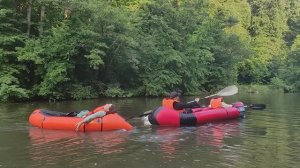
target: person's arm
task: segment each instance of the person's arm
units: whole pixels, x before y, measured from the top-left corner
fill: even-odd
[[[82,119],[82,121],[77,123],[76,126],[75,131],[79,131],[80,126],[85,123],[84,122]]]
[[[80,122],[76,124],[76,129],[74,130],[78,131],[81,125],[85,123],[89,123],[91,121],[96,118],[105,116],[106,114],[106,112],[104,111],[100,111],[95,113],[91,115],[90,115],[85,118]]]
[[[230,104],[228,104],[224,102],[222,102],[222,107],[232,107],[232,105]]]
[[[176,110],[181,110],[185,108],[192,108],[199,107],[199,104],[195,101],[188,103],[174,102],[173,104],[173,108]]]
[[[104,111],[99,111],[97,112],[86,117],[85,117],[83,121],[86,123],[88,123],[93,120],[93,119],[102,117],[106,115],[106,112]]]

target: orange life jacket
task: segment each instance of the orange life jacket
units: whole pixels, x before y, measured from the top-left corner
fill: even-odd
[[[222,106],[222,98],[212,98],[210,101],[210,107],[213,108],[221,108]]]
[[[174,109],[173,104],[175,102],[179,102],[173,99],[168,98],[164,98],[162,102],[162,106],[165,107],[172,109],[179,112],[184,112],[184,108],[183,110],[178,110]]]

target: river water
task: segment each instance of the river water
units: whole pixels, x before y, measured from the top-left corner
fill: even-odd
[[[227,103],[238,101],[242,101],[246,104],[257,103],[267,104],[266,110],[255,110],[247,109],[246,119],[238,119],[216,123],[211,123],[195,127],[184,127],[180,128],[166,127],[154,127],[144,126],[140,118],[134,118],[128,121],[135,127],[131,132],[121,131],[82,133],[71,131],[63,131],[45,130],[29,126],[28,119],[30,113],[37,108],[45,108],[53,110],[67,112],[93,108],[106,103],[113,103],[117,105],[118,113],[124,117],[137,116],[160,105],[161,99],[156,98],[103,99],[80,101],[70,101],[51,103],[46,102],[12,103],[0,104],[0,167],[20,167],[24,168],[39,167],[49,168],[74,167],[107,167],[156,168],[160,167],[169,168],[268,168],[298,168],[300,163],[300,94],[266,93],[253,94],[245,93],[225,98]],[[204,99],[201,104],[208,104]]]

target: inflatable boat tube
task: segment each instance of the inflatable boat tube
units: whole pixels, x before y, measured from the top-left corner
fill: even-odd
[[[60,112],[47,110],[45,109],[37,109],[33,111],[29,117],[29,123],[33,126],[45,129],[60,130],[71,130],[75,131],[76,125],[76,124],[84,119],[84,118],[73,116],[66,116],[67,113]],[[101,118],[97,118],[91,121],[91,122],[80,127],[80,131],[86,132],[87,131],[101,131],[122,130],[120,129],[130,130],[133,128],[125,119],[118,114],[116,113],[112,113],[114,114],[108,114]]]
[[[153,125],[166,126],[192,126],[199,125],[207,123],[219,121],[233,119],[241,117],[243,118],[245,114],[245,108],[243,103],[241,102],[235,102],[232,107],[222,108],[195,108],[191,110],[193,111],[189,113],[183,112],[178,112],[169,108],[163,107],[159,107],[152,112],[148,117],[149,122]]]

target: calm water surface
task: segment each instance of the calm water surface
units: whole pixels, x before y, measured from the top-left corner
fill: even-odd
[[[145,127],[139,118],[135,118],[128,121],[136,127],[130,132],[123,131],[82,133],[70,131],[64,131],[44,130],[32,127],[28,123],[28,117],[33,110],[40,107],[54,110],[67,112],[93,108],[102,104],[111,102],[117,105],[119,113],[126,118],[132,116],[139,115],[146,111],[156,107],[160,104],[161,100],[157,98],[111,99],[104,99],[84,101],[72,101],[55,103],[39,102],[16,104],[0,104],[0,167],[43,167],[47,168],[64,167],[88,167],[151,168],[165,167],[170,168],[252,168],[298,168],[300,163],[300,94],[261,93],[255,94],[246,93],[226,98],[226,102],[234,102],[240,100],[246,104],[257,103],[263,103],[267,105],[266,110],[252,110],[248,109],[246,118],[208,124],[196,127],[173,128],[169,127]],[[202,104],[208,104],[204,100]]]

